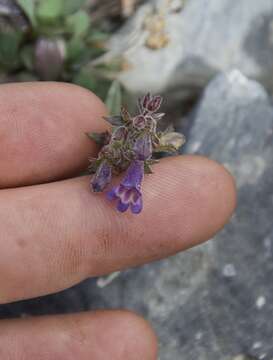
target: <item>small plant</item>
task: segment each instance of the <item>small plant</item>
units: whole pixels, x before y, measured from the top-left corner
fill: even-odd
[[[56,80],[72,82],[88,88],[104,99],[111,83],[119,69],[119,61],[94,65],[94,60],[105,53],[105,42],[109,35],[100,29],[99,25],[94,25],[91,20],[85,0],[1,0],[0,5],[0,71],[3,82],[17,80]]]
[[[106,119],[112,126],[112,131],[99,134],[97,133],[91,133],[87,135],[103,147],[100,152],[97,159],[91,159],[90,172],[94,174],[91,183],[91,187],[94,192],[100,192],[104,191],[111,181],[113,175],[118,175],[126,171],[126,174],[119,186],[113,188],[107,195],[108,199],[117,201],[117,209],[121,212],[125,212],[130,207],[133,214],[138,214],[142,211],[143,205],[141,189],[141,184],[145,173],[152,174],[151,166],[157,162],[153,157],[154,153],[161,152],[176,153],[180,147],[184,144],[185,140],[184,136],[175,132],[170,128],[163,132],[157,131],[157,122],[163,118],[165,114],[158,112],[162,102],[162,96],[153,96],[148,94],[138,101],[139,114],[135,116],[131,116],[125,107],[121,108],[121,115],[108,117]]]

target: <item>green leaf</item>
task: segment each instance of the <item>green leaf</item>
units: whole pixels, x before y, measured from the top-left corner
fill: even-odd
[[[19,48],[22,37],[20,33],[16,32],[2,32],[4,33],[0,33],[0,63],[5,67],[9,69],[12,69],[19,65]]]
[[[69,16],[66,21],[67,27],[69,32],[73,33],[74,37],[77,37],[84,36],[87,32],[90,26],[90,18],[88,14],[84,11],[80,10],[74,14]]]
[[[16,0],[17,4],[21,7],[23,11],[26,15],[30,21],[33,26],[35,26],[36,22],[35,13],[35,0]]]
[[[21,82],[32,82],[37,81],[39,80],[37,76],[36,76],[31,72],[23,71],[17,74],[16,75],[16,81]]]
[[[86,47],[85,43],[82,39],[78,38],[72,38],[67,44],[67,60],[69,64],[74,66],[77,67],[77,65],[81,65],[85,62],[89,60],[90,56],[90,49]]]
[[[63,15],[63,8],[65,0],[40,0],[40,1],[37,8],[37,16],[40,21],[46,23],[50,23],[54,22]]]
[[[86,0],[65,0],[63,9],[63,13],[65,16],[71,14],[75,13],[76,12],[81,9],[86,2]]]
[[[122,69],[122,58],[120,57],[114,57],[116,58],[112,58],[111,61],[98,65],[98,68],[103,69],[104,72],[115,73],[119,73]]]
[[[91,75],[92,74],[84,71],[80,71],[73,79],[73,83],[74,83],[81,86],[86,88],[96,93],[96,90],[99,85],[99,80]]]
[[[104,78],[99,76],[98,72],[94,69],[92,70],[84,68],[83,69],[79,71],[73,76],[72,81],[74,83],[81,86],[86,88],[92,91],[99,97],[103,100],[105,99],[108,90],[110,85],[110,81]]]
[[[96,29],[92,29],[92,30],[89,35],[87,39],[87,42],[90,43],[98,43],[96,44],[100,45],[106,42],[109,38],[109,34],[105,32]]]
[[[108,109],[111,114],[116,115],[120,113],[122,104],[122,95],[121,86],[118,80],[114,80],[116,81],[113,81],[108,92],[105,103]]]
[[[30,45],[25,45],[21,51],[21,58],[24,65],[27,70],[32,71],[33,71],[34,67],[34,50],[32,46]]]

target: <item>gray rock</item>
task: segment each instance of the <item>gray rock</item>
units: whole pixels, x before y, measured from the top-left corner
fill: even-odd
[[[222,163],[232,172],[237,181],[238,193],[238,209],[232,220],[210,245],[210,268],[207,273],[206,282],[199,289],[196,295],[199,299],[183,314],[183,323],[193,331],[192,320],[194,316],[199,316],[199,328],[206,339],[200,347],[208,349],[208,359],[219,359],[230,354],[246,353],[249,357],[272,360],[273,356],[273,324],[271,320],[273,316],[273,285],[272,281],[273,271],[273,190],[271,178],[273,174],[273,108],[269,96],[261,85],[244,77],[239,71],[235,70],[216,77],[206,89],[198,106],[189,118],[193,124],[189,134],[189,140],[186,152],[205,155]],[[204,359],[193,352],[191,359]]]
[[[122,53],[131,65],[131,69],[123,73],[120,78],[123,83],[132,93],[157,92],[179,93],[179,97],[192,95],[205,86],[212,77],[219,72],[228,70],[232,68],[238,68],[247,76],[258,80],[273,91],[273,37],[273,0],[261,0],[257,1],[245,0],[234,1],[231,5],[230,0],[185,0],[185,6],[178,11],[173,8],[173,4],[183,0],[164,1],[160,0],[154,0],[141,7],[135,17],[112,39],[110,47],[114,53]],[[164,29],[159,30],[169,38],[168,46],[153,51],[145,45],[150,34],[143,24],[147,23],[147,16],[151,20],[151,13],[154,13],[153,6],[154,2],[163,15],[166,25]]]

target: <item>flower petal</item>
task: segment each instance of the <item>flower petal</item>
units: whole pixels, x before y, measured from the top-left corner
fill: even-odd
[[[131,210],[133,214],[138,214],[142,211],[143,207],[143,203],[141,195],[136,202],[137,203],[132,203],[131,206]]]
[[[119,201],[117,206],[117,210],[121,212],[126,212],[129,207],[129,204],[126,204],[121,201]]]
[[[111,201],[117,199],[118,197],[116,193],[117,193],[117,188],[114,188],[108,192],[107,191],[107,195],[106,195],[108,200]]]
[[[141,183],[143,179],[144,173],[144,162],[139,160],[134,160],[136,161],[133,161],[128,169],[126,174],[121,184],[125,187],[128,188],[133,188],[140,189]]]

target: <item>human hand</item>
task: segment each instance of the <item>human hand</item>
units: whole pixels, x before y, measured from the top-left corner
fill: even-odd
[[[104,105],[91,93],[74,85],[49,83],[30,83],[0,85],[0,303],[6,303],[52,293],[69,287],[87,278],[142,264],[169,256],[207,240],[223,227],[233,212],[236,200],[234,183],[228,172],[215,162],[201,157],[190,156],[174,157],[162,160],[155,168],[155,175],[145,177],[143,188],[145,207],[141,215],[121,214],[102,196],[91,193],[89,187],[90,177],[75,177],[88,165],[87,158],[98,150],[85,136],[85,132],[101,132],[108,126],[101,118],[106,112]],[[155,335],[148,324],[138,316],[126,311],[99,311],[99,312],[4,321],[0,322],[0,358],[7,360],[70,360],[74,359],[153,360],[157,358],[157,343]]]

